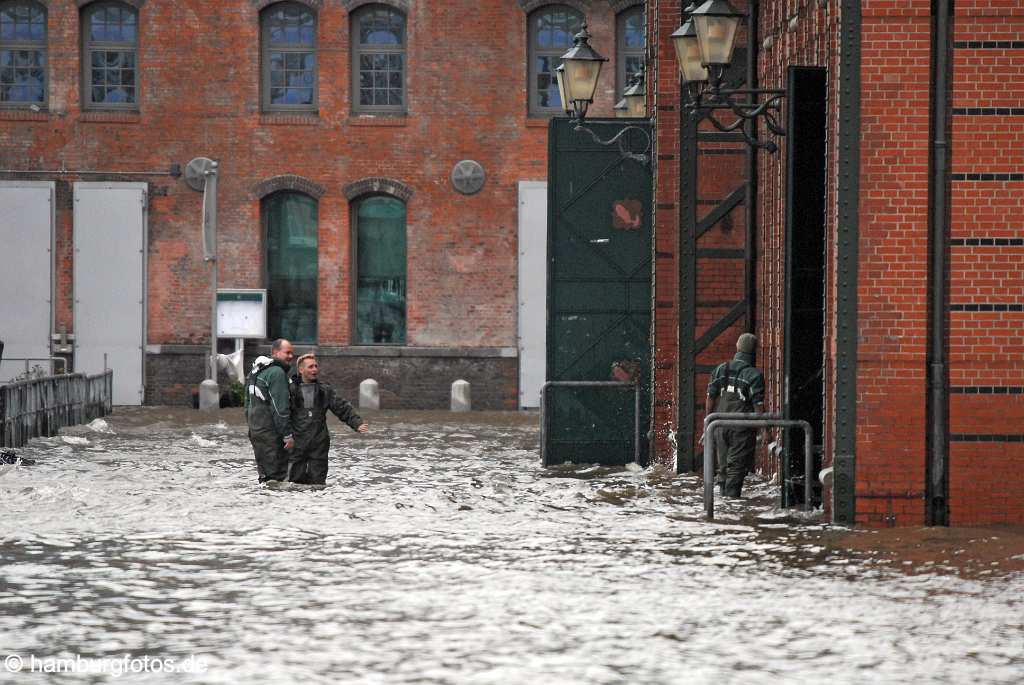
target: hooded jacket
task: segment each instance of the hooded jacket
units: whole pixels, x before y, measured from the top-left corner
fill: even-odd
[[[259,432],[272,431],[285,440],[293,435],[289,403],[289,367],[279,360],[260,355],[253,363],[252,369],[246,381],[245,394],[245,412],[249,427],[251,432]]]

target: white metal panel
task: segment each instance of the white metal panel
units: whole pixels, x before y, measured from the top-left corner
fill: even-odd
[[[520,406],[527,408],[538,407],[546,372],[547,226],[547,182],[520,181],[519,186],[519,221],[518,296],[519,300],[518,317]]]
[[[103,371],[105,354],[108,368],[113,368],[113,404],[118,405],[140,405],[143,399],[145,327],[146,183],[85,183],[74,185],[74,283],[75,371],[93,374]]]
[[[50,353],[50,335],[52,331],[53,303],[54,182],[0,181],[0,244],[3,248],[0,264],[0,339],[5,342],[4,358],[37,358],[29,366],[39,365],[51,372]],[[25,361],[7,361],[0,364],[0,383],[8,382],[25,370]]]

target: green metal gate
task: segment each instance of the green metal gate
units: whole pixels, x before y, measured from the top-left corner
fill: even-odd
[[[542,446],[545,465],[567,462],[613,465],[648,461],[651,394],[652,177],[650,165],[621,155],[618,145],[601,146],[566,119],[552,119],[549,130],[547,319],[547,381],[613,381],[612,366],[618,363],[639,382],[640,403],[630,385],[550,386],[545,389]],[[643,150],[649,141],[650,126],[643,123],[615,119],[587,121],[587,126],[606,141],[630,125],[638,129],[625,132],[622,145],[628,150]]]

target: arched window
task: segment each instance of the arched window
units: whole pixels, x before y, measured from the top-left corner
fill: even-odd
[[[26,0],[16,0],[7,2],[0,2],[0,105],[44,104],[46,100],[47,17],[45,8],[37,3]]]
[[[353,203],[355,257],[355,344],[404,344],[406,340],[406,207],[402,201],[390,196],[376,195],[362,198]]]
[[[617,98],[622,97],[623,92],[637,72],[643,70],[645,64],[646,30],[645,12],[641,4],[620,13],[617,18]]]
[[[135,8],[119,2],[98,2],[87,5],[83,12],[83,81],[84,85],[83,104],[88,108],[119,108],[136,109],[138,101],[138,68],[137,57],[138,35],[138,14]]]
[[[316,111],[318,98],[317,83],[318,79],[316,50],[316,15],[309,7],[296,2],[280,2],[265,8],[261,14],[261,60],[262,106],[265,111]]]
[[[406,18],[400,11],[384,5],[369,5],[359,8],[353,15],[351,21],[352,38],[353,98],[353,111],[358,112],[369,112],[400,113],[406,111]]]
[[[316,200],[302,193],[291,191],[281,191],[263,198],[262,209],[266,240],[266,281],[268,292],[268,339],[285,338],[294,342],[313,343],[317,342],[318,286],[318,205]]]
[[[583,17],[578,11],[563,5],[548,5],[537,10],[528,17],[528,36],[529,40],[528,71],[529,111],[532,115],[546,116],[563,112],[554,70],[561,64],[561,57],[572,45],[574,35],[582,29]]]

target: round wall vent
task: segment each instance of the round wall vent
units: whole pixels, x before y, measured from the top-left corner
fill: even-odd
[[[470,195],[477,193],[483,188],[485,181],[485,173],[483,167],[477,162],[473,160],[463,160],[456,163],[451,173],[451,180],[453,185],[457,191],[463,194]]]

